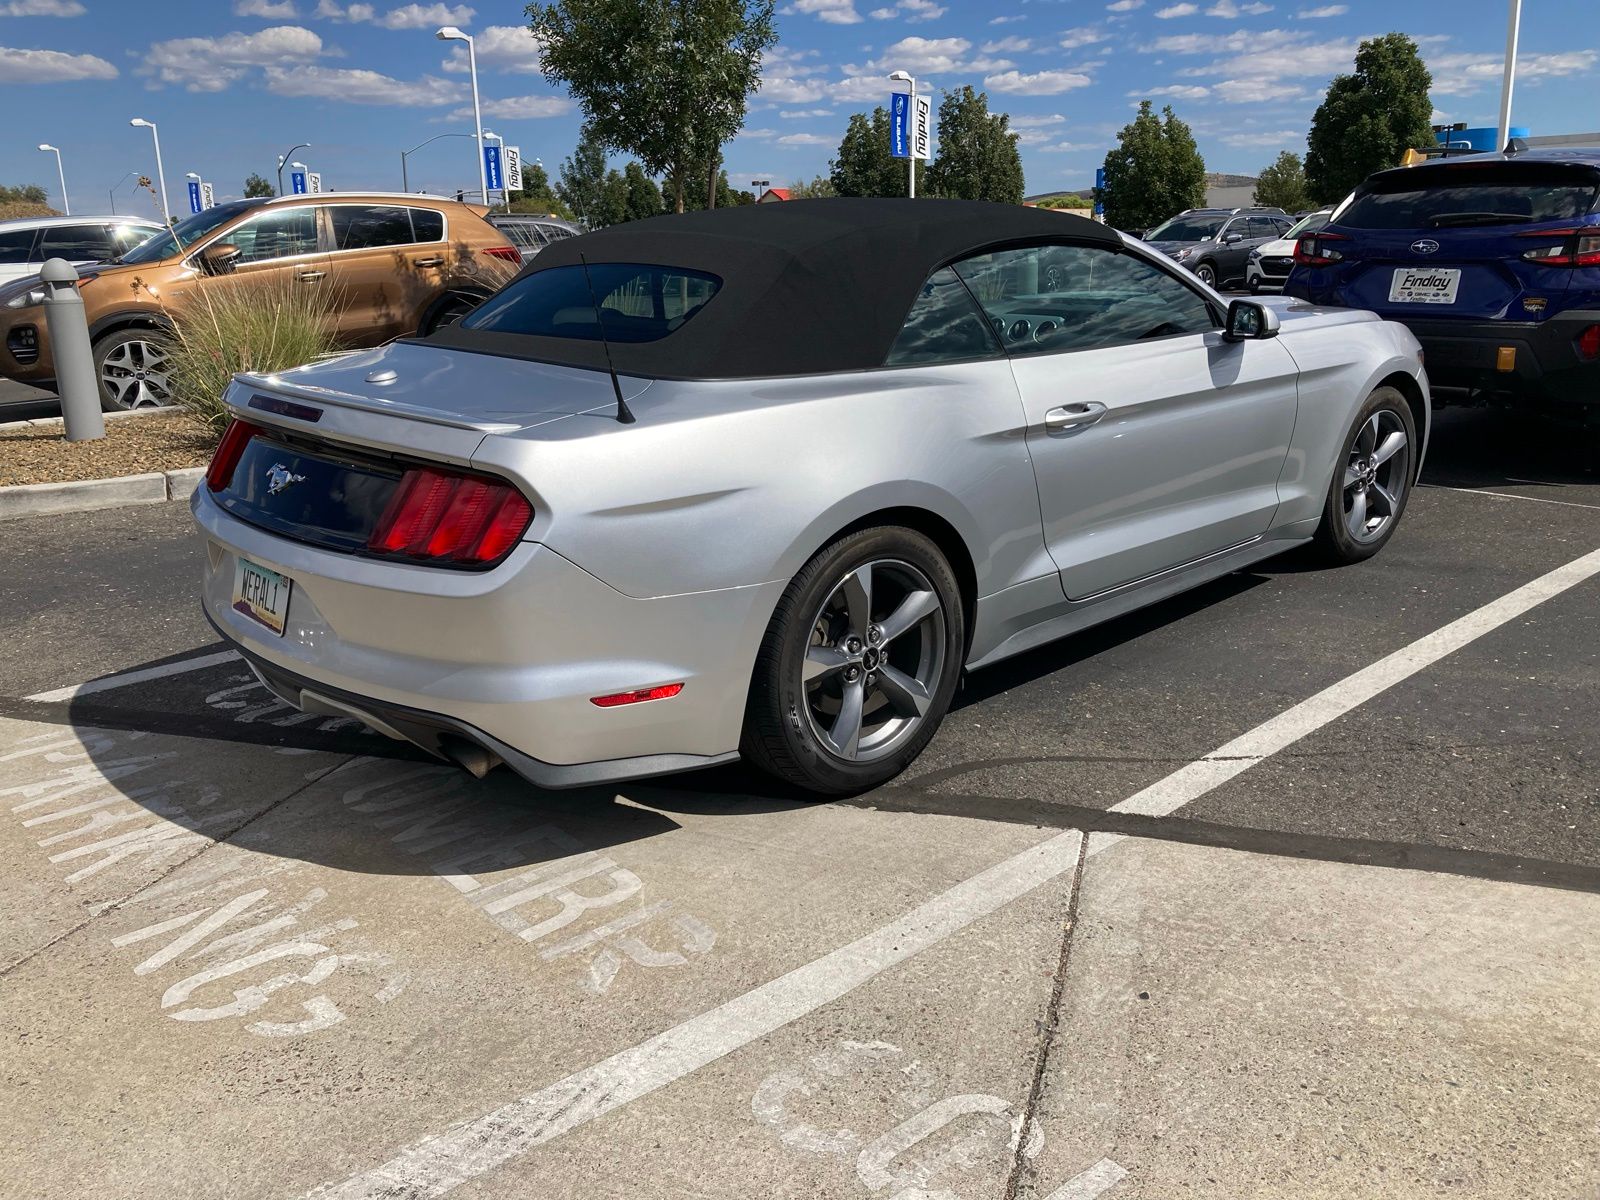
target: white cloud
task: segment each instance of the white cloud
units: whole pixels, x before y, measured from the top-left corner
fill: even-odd
[[[1000,39],[987,42],[981,45],[981,52],[988,54],[1001,53],[1020,53],[1028,51],[1031,47],[1031,39],[1018,36],[1009,36]]]
[[[1070,71],[1050,70],[1033,73],[1025,73],[1013,70],[986,76],[984,80],[985,87],[991,90],[1004,93],[1037,94],[1045,95],[1058,94],[1080,87],[1087,86],[1092,82],[1087,75]]]
[[[815,99],[824,94],[832,101],[857,103],[862,102],[887,103],[888,82],[880,73],[850,73],[843,78],[817,88],[817,94],[807,99]]]
[[[862,22],[862,18],[855,8],[852,0],[795,0],[781,11],[786,14],[796,14],[811,15],[826,23],[837,24],[853,24]]]
[[[825,108],[783,111],[779,115],[781,119],[798,119],[833,116],[833,110]]]
[[[906,14],[908,20],[915,21],[935,20],[947,11],[946,7],[938,4],[933,0],[899,0],[898,6],[901,11]]]
[[[270,66],[265,69],[268,89],[276,94],[294,97],[310,97],[359,104],[422,107],[460,102],[465,92],[460,82],[425,76],[419,80],[400,80],[371,70],[330,68],[312,65],[301,65],[292,67]]]
[[[506,119],[535,119],[565,115],[573,110],[575,104],[567,97],[543,95],[528,95],[481,101],[481,106],[484,116]],[[448,113],[448,119],[472,120],[473,109],[469,105]]]
[[[1436,95],[1460,95],[1474,92],[1488,84],[1501,82],[1504,65],[1503,56],[1495,54],[1450,54],[1430,57],[1426,61],[1434,80],[1431,91]],[[1521,84],[1534,83],[1544,79],[1584,73],[1593,68],[1600,56],[1594,49],[1585,49],[1558,53],[1538,55],[1519,54],[1517,58],[1517,82]]]
[[[117,68],[108,61],[90,54],[74,54],[51,50],[0,47],[0,75],[8,83],[40,83],[117,78]]]
[[[764,75],[757,94],[763,99],[780,104],[802,104],[820,100],[830,90],[822,81],[811,79],[798,79],[783,75]]]
[[[777,136],[777,130],[764,128],[741,130],[735,137],[756,140],[764,140],[771,139]]]
[[[453,6],[440,3],[426,5],[412,3],[392,10],[375,20],[377,24],[390,30],[431,29],[444,25],[459,25],[469,23],[475,14],[475,9],[464,5]]]
[[[1203,66],[1185,68],[1177,73],[1186,77],[1221,77],[1227,79],[1259,78],[1280,79],[1293,77],[1326,76],[1350,69],[1357,46],[1353,40],[1314,41],[1308,33],[1269,29],[1265,30],[1240,30],[1226,34],[1189,34],[1166,36],[1139,47],[1141,53],[1186,55],[1223,54],[1228,56]]]
[[[68,18],[83,15],[86,10],[84,6],[76,0],[10,0],[6,3],[0,3],[0,16],[23,17],[53,17]]]
[[[1132,98],[1168,97],[1182,99],[1199,99],[1209,95],[1209,88],[1197,85],[1168,85],[1141,91],[1131,91],[1126,94]]]
[[[1304,144],[1305,134],[1304,130],[1283,130],[1281,131],[1241,132],[1224,135],[1220,140],[1225,144],[1236,147],[1261,147],[1292,148]]]
[[[894,18],[898,15],[896,9],[892,7],[871,10],[868,15],[873,19],[878,20],[889,20]]]
[[[1052,145],[1041,147],[1041,153],[1062,153],[1103,149],[1097,145],[1085,143],[1076,143],[1063,141]]]
[[[252,34],[232,33],[213,38],[193,37],[154,43],[145,53],[137,73],[154,77],[159,83],[180,85],[190,92],[218,92],[246,74],[249,68],[320,57],[324,52],[322,40],[315,32],[300,26],[273,26]]]
[[[1045,115],[1027,115],[1011,118],[1010,124],[1013,129],[1029,129],[1044,128],[1061,124],[1067,120],[1063,114],[1047,114]]]
[[[1293,84],[1284,83],[1269,77],[1222,80],[1211,87],[1213,93],[1225,103],[1236,104],[1254,104],[1300,98],[1305,95],[1305,89]]]
[[[971,47],[970,41],[958,37],[931,39],[911,35],[886,48],[880,58],[868,64],[871,69],[883,71],[904,70],[914,75],[957,72],[965,69],[964,56]]]
[[[1296,19],[1302,20],[1331,18],[1346,14],[1349,10],[1347,5],[1339,4],[1334,4],[1300,11],[1296,14]]]
[[[1022,21],[1026,19],[1025,14],[1012,14],[994,17],[990,19],[988,24],[992,26],[998,26]]]
[[[1159,10],[1153,15],[1159,19],[1170,19],[1191,16],[1198,11],[1197,5],[1190,3],[1179,3]]]
[[[1206,11],[1206,15],[1226,19],[1233,19],[1245,14],[1258,15],[1273,11],[1273,6],[1258,2],[1239,5],[1230,0],[1218,0]]]
[[[299,15],[293,0],[235,0],[233,11],[238,16],[268,19],[296,19]]]
[[[1061,36],[1058,43],[1061,48],[1069,50],[1076,49],[1106,41],[1110,35],[1099,29],[1094,27],[1080,27],[1065,31]]]
[[[354,3],[342,8],[335,0],[320,0],[313,14],[315,18],[353,23],[373,21],[375,15],[375,7],[369,3]]]
[[[783,136],[776,139],[776,144],[783,146],[813,146],[836,145],[835,139],[827,136],[811,133],[796,133]]]
[[[539,43],[528,26],[490,26],[475,35],[474,49],[480,67],[509,72],[540,74]],[[448,58],[441,64],[446,72],[466,74],[470,66],[468,52],[463,44],[454,43]]]
[[[1143,6],[1144,0],[1113,0],[1113,2],[1106,5],[1106,10],[1115,13],[1124,13],[1133,11]]]

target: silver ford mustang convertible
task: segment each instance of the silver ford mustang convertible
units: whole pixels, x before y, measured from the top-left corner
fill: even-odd
[[[480,774],[503,762],[539,786],[562,787],[680,771],[743,758],[815,794],[849,794],[894,777],[933,737],[962,675],[1313,540],[1328,563],[1354,563],[1378,552],[1402,518],[1428,436],[1430,399],[1418,344],[1401,324],[1275,298],[1231,303],[1138,243],[1086,219],[1028,208],[963,202],[831,199],[642,220],[554,245],[456,327],[274,376],[238,376],[225,397],[234,417],[192,507],[206,539],[205,612],[277,695],[308,712],[348,715]]]

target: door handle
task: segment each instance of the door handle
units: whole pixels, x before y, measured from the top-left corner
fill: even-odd
[[[313,271],[303,270],[296,273],[297,280],[304,282],[314,282],[324,277],[325,271]]]
[[[1046,432],[1053,432],[1092,425],[1100,420],[1107,413],[1107,406],[1099,402],[1083,402],[1054,408],[1046,412],[1044,420]]]
[[[429,258],[416,260],[415,265],[419,267],[434,267],[443,265],[444,259],[437,257],[431,257]]]

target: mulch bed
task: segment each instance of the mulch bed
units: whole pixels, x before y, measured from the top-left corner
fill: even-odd
[[[217,433],[184,412],[158,412],[105,422],[106,436],[102,439],[73,443],[67,442],[60,427],[22,425],[12,428],[0,428],[0,486],[78,481],[204,466],[216,446]]]

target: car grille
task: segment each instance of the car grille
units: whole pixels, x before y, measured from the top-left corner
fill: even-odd
[[[7,334],[7,350],[18,364],[25,366],[34,364],[39,358],[37,326],[30,324],[24,324],[12,328]]]
[[[1274,274],[1288,274],[1293,266],[1293,257],[1265,257],[1260,260],[1260,265],[1264,271]]]

